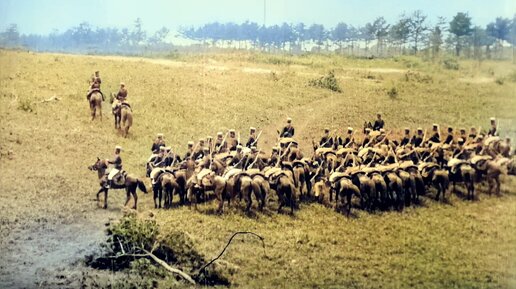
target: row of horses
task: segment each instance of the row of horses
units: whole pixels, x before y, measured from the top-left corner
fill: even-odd
[[[253,162],[248,167],[232,166],[236,152],[212,154],[199,161],[187,159],[171,167],[153,169],[148,171],[148,175],[153,175],[153,183],[154,203],[156,208],[168,208],[172,207],[173,195],[179,195],[179,204],[188,203],[197,207],[197,203],[209,200],[211,194],[218,200],[218,213],[223,211],[225,201],[229,206],[232,200],[244,200],[246,213],[252,209],[253,195],[258,204],[257,209],[261,210],[269,204],[271,192],[276,192],[278,203],[277,211],[281,211],[284,206],[288,206],[292,214],[300,200],[317,201],[350,214],[354,197],[358,202],[358,207],[368,211],[393,209],[402,210],[405,206],[420,203],[420,197],[434,191],[436,200],[445,198],[451,183],[455,192],[457,184],[462,184],[466,190],[466,198],[471,200],[475,199],[475,183],[488,182],[490,192],[500,193],[500,176],[509,170],[514,174],[514,160],[499,155],[494,144],[500,140],[485,144],[482,154],[471,154],[466,158],[455,158],[453,154],[453,146],[435,145],[431,147],[416,148],[410,158],[405,158],[402,148],[394,143],[363,148],[355,147],[348,147],[335,150],[331,148],[316,148],[311,157],[302,157],[295,141],[291,139],[283,139],[280,144],[282,148],[277,156],[256,155],[262,162]],[[271,157],[278,160],[271,163]]]

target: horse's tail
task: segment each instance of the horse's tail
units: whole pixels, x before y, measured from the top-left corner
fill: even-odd
[[[137,185],[140,190],[146,194],[148,193],[148,192],[144,183],[138,179],[137,181]]]

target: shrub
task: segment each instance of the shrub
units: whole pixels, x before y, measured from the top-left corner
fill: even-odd
[[[26,112],[31,112],[33,111],[32,104],[30,100],[26,98],[22,99],[19,99],[18,102],[18,109],[22,110]]]
[[[189,236],[182,232],[176,231],[164,236],[160,234],[159,228],[153,219],[140,219],[134,215],[124,216],[119,222],[111,225],[107,231],[109,237],[106,243],[102,245],[103,252],[86,257],[86,264],[98,269],[129,270],[136,273],[141,272],[140,276],[155,277],[163,277],[168,273],[145,257],[146,251],[151,252],[158,258],[172,264],[191,276],[197,283],[212,285],[229,285],[228,279],[220,272],[216,266],[209,266],[203,273],[197,272],[207,262],[202,254],[198,252]]]
[[[446,59],[443,61],[443,65],[445,69],[454,70],[459,70],[459,63],[454,59]]]
[[[495,83],[499,85],[503,85],[504,83],[504,78],[502,77],[498,77],[497,79],[496,77]]]
[[[424,83],[429,83],[433,82],[433,78],[429,75],[418,73],[420,72],[410,71],[410,70],[405,73],[405,81],[410,82],[408,81],[412,81]]]
[[[387,92],[387,94],[391,99],[395,99],[398,95],[398,91],[396,87],[395,86],[391,87]]]
[[[308,84],[311,86],[316,87],[328,89],[337,92],[342,92],[341,88],[339,86],[336,77],[335,79],[334,71],[329,71],[328,74],[322,77],[316,78],[311,80],[310,79]]]

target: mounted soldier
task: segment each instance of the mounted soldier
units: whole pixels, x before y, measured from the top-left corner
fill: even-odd
[[[474,141],[476,139],[477,135],[477,131],[475,127],[471,127],[470,130],[470,134],[469,132],[468,138],[471,140],[469,141]]]
[[[441,138],[438,124],[436,124],[434,123],[432,128],[433,134],[428,141],[428,142],[439,143]]]
[[[120,174],[122,170],[122,160],[120,155],[122,150],[122,146],[116,146],[113,160],[106,159],[106,163],[113,165],[113,166],[110,171],[107,178],[108,182],[107,183],[107,188],[109,188],[114,184],[118,184],[123,183],[123,178],[122,174]]]
[[[215,152],[222,153],[220,152],[225,152],[227,148],[227,143],[224,136],[222,132],[219,131],[217,134],[217,137],[215,141]]]
[[[423,129],[420,127],[418,127],[417,130],[417,134],[413,136],[412,141],[411,140],[412,145],[416,148],[418,147],[422,147],[423,143],[424,134],[423,133]]]
[[[92,93],[95,92],[99,92],[102,96],[102,100],[105,100],[105,98],[102,92],[101,91],[101,79],[99,75],[99,71],[95,71],[94,74],[91,79],[90,84],[90,88],[87,94],[87,99],[89,102]]]
[[[378,131],[383,128],[384,128],[384,120],[382,118],[381,113],[378,113],[377,115],[377,119],[375,121],[373,125],[373,130]]]
[[[191,158],[193,154],[193,149],[194,143],[193,141],[189,141],[187,144],[187,150],[183,159],[185,160]]]
[[[352,127],[348,127],[347,130],[347,134],[345,138],[344,137],[343,146],[346,147],[350,147],[353,143],[354,142],[353,137],[353,133],[354,129]]]
[[[333,138],[331,138],[329,134],[330,130],[329,128],[325,128],[324,131],[324,133],[319,143],[319,147],[328,148],[334,147],[333,146]]]
[[[126,101],[128,93],[124,82],[122,82],[121,81],[119,90],[116,96],[116,98],[119,102],[123,102]]]
[[[271,156],[270,157],[267,165],[270,166],[276,166],[279,160],[279,148],[277,147],[273,147],[271,152]]]
[[[250,127],[250,133],[249,138],[245,146],[248,148],[251,148],[253,146],[257,146],[257,142],[258,140],[256,136],[256,128],[252,127]]]
[[[295,132],[295,130],[293,126],[292,125],[292,120],[289,116],[287,119],[287,125],[283,128],[281,133],[280,134],[280,138],[290,138],[294,136]]]
[[[151,147],[151,150],[153,154],[157,154],[158,153],[161,146],[166,146],[165,142],[163,138],[163,133],[159,133],[158,132],[157,137],[154,141]]]
[[[454,139],[453,132],[453,128],[450,126],[448,126],[447,131],[447,136],[444,142],[444,144],[448,144],[449,145],[453,144]]]
[[[499,136],[498,128],[497,126],[496,119],[493,117],[491,117],[490,120],[490,124],[491,126],[489,130],[487,135],[490,136]]]
[[[229,132],[229,134],[226,141],[227,141],[227,146],[229,151],[235,151],[237,146],[238,145],[240,144],[238,139],[237,139],[235,130],[234,129],[230,129]]]
[[[401,141],[400,146],[407,146],[405,145],[410,144],[411,140],[410,134],[410,130],[409,128],[405,128],[404,131],[404,135]]]

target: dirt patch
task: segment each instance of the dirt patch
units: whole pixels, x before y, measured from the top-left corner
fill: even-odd
[[[493,78],[485,77],[476,77],[472,78],[460,78],[458,79],[460,82],[474,84],[478,84],[493,83],[495,80]]]

